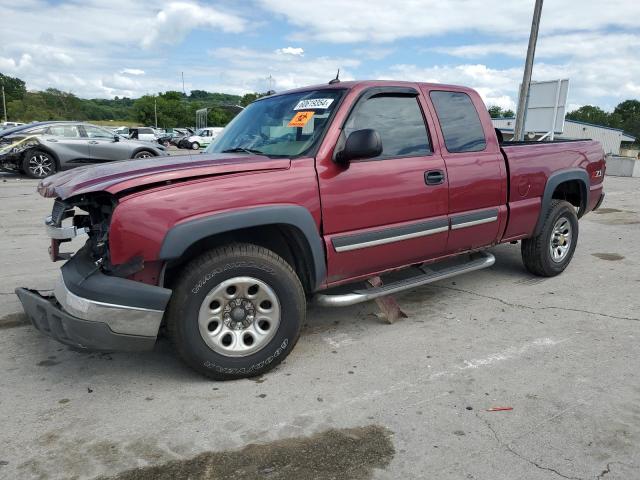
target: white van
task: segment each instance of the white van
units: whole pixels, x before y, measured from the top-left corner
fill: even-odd
[[[205,147],[209,145],[220,133],[223,129],[223,127],[205,127],[207,128],[202,128],[196,131],[194,135],[190,136],[188,139],[189,144],[191,149],[197,150],[201,147]]]

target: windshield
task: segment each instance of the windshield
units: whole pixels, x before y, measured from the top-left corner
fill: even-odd
[[[205,151],[209,153],[240,152],[290,157],[302,155],[312,148],[327,128],[329,119],[336,108],[343,91],[331,89],[294,93],[267,98],[252,103],[237,116],[232,121]]]

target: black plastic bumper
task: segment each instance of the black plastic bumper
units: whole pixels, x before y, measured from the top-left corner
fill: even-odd
[[[68,314],[61,309],[53,296],[45,297],[35,291],[23,288],[17,288],[15,292],[22,304],[26,314],[36,328],[41,332],[67,345],[82,349],[101,351],[134,351],[149,350],[153,348],[156,338],[152,337],[118,334],[113,332],[105,323],[80,319]]]

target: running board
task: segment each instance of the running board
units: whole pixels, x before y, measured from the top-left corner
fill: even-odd
[[[465,263],[446,267],[436,271],[426,267],[419,267],[424,273],[402,280],[390,283],[380,287],[356,290],[345,294],[317,294],[314,299],[318,305],[328,307],[339,307],[348,306],[375,299],[379,297],[392,294],[452,277],[492,266],[495,262],[495,258],[492,254],[485,252],[479,252],[472,255],[470,260]],[[436,263],[428,267],[437,267]]]

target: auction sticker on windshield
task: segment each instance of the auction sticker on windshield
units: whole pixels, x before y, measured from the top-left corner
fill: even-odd
[[[333,103],[334,99],[330,98],[319,98],[315,99],[310,99],[300,100],[294,108],[294,110],[317,109],[326,109]]]
[[[315,112],[311,111],[303,111],[295,114],[289,123],[287,127],[304,127],[313,116]]]

